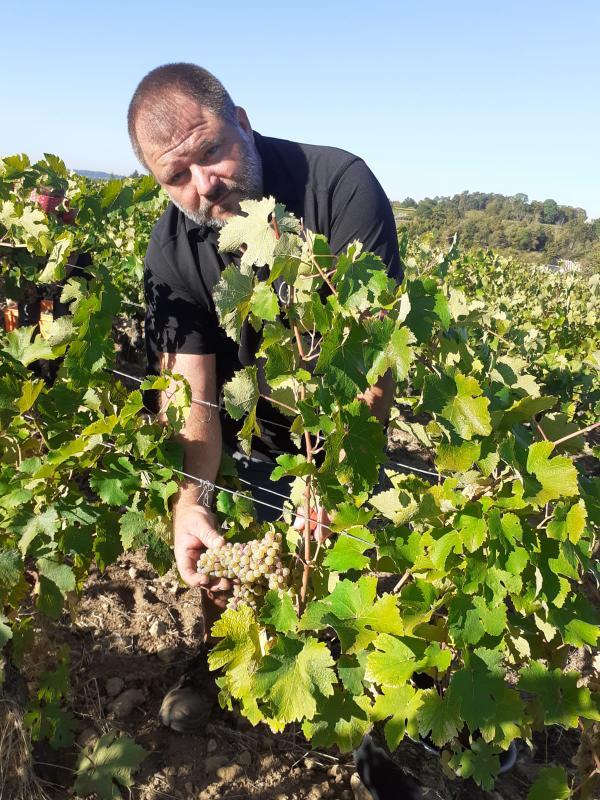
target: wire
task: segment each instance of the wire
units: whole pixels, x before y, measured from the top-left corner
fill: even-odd
[[[406,470],[436,477],[443,477],[440,473],[433,471],[424,469],[392,460],[388,460],[386,464]],[[133,381],[140,384],[144,381],[140,378],[121,371],[110,368],[104,368],[108,372]],[[202,400],[193,397],[190,402],[221,410],[223,408],[221,405]],[[257,420],[289,430],[289,426],[269,420],[257,417]],[[271,490],[264,490],[280,496],[285,496]]]
[[[257,499],[246,493],[221,486],[215,483],[213,488],[228,493],[235,496],[245,497],[249,499],[254,503],[278,511],[281,515],[287,510],[291,510]],[[165,469],[169,469],[178,474],[203,486],[207,483],[212,483],[187,472],[174,467],[164,465],[156,461],[157,466]],[[345,536],[373,548],[373,543],[356,536],[345,531],[336,531],[325,523],[317,523],[322,527],[332,532]],[[273,491],[244,480],[247,485],[260,491]],[[100,442],[101,445],[109,449],[116,449],[116,445],[106,442]],[[296,509],[296,515],[305,520],[305,516],[300,509]],[[281,496],[290,499],[285,495],[279,495]]]
[[[387,464],[401,468],[412,472],[416,472],[436,477],[444,477],[440,473],[428,470],[423,469],[399,462],[388,460]]]
[[[105,371],[133,381],[139,384],[143,384],[143,379],[128,374],[121,371],[106,367]],[[192,403],[210,407],[211,408],[215,408],[219,410],[223,409],[222,405],[213,403],[209,401],[202,400],[192,397],[191,400]],[[284,429],[285,430],[289,431],[289,426],[272,420],[267,420],[260,417],[256,417],[257,420],[266,424]]]

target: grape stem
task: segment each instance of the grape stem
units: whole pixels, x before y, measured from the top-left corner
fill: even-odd
[[[311,497],[312,479],[311,475],[307,475],[304,493],[304,563],[300,596],[299,603],[299,615],[303,612],[305,605],[311,566],[311,544],[310,540],[311,530]],[[309,432],[305,430],[304,435],[306,447],[306,455],[307,463],[312,463],[313,457],[313,450]],[[303,401],[305,398],[305,388],[303,384],[300,387],[300,396]],[[294,326],[296,335],[299,336],[297,326]]]

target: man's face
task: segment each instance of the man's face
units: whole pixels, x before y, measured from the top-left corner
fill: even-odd
[[[178,112],[173,115],[172,134],[158,144],[144,128],[142,113],[138,130],[138,139],[147,165],[161,186],[166,190],[174,204],[188,217],[195,222],[217,228],[222,227],[228,217],[239,213],[241,200],[262,197],[262,164],[254,143],[249,122],[243,109],[237,109],[237,124],[221,120],[203,106],[188,98],[181,97],[176,103]]]

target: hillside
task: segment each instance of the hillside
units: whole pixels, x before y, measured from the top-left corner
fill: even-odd
[[[451,197],[433,197],[417,202],[409,197],[392,205],[399,227],[417,235],[428,233],[436,244],[443,244],[457,233],[464,247],[491,248],[513,254],[530,263],[552,264],[564,259],[577,262],[588,271],[600,270],[600,219],[589,220],[584,209],[559,204],[553,199],[529,201],[526,194],[506,195],[466,191]]]

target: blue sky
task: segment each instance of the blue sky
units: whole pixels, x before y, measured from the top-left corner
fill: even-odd
[[[600,217],[600,102],[600,3],[596,0],[542,0],[391,2],[318,1],[294,2],[214,2],[135,0],[48,3],[40,0],[24,0],[2,8],[3,33],[0,54],[0,156],[23,151],[36,158],[45,150],[62,156],[70,167],[129,173],[138,166],[127,142],[125,118],[128,101],[139,79],[154,66],[171,61],[193,61],[211,70],[225,83],[236,103],[245,107],[254,127],[263,134],[341,147],[361,155],[378,176],[389,196],[396,199],[451,194],[467,189],[512,194],[523,191],[532,199],[555,198],[558,202],[585,207],[591,217]]]

